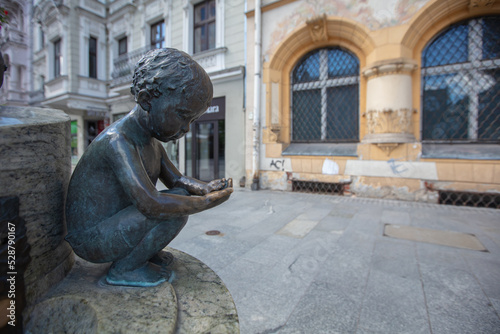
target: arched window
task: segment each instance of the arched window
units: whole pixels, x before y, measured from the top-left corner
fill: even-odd
[[[500,34],[500,16],[475,18],[452,25],[435,37],[424,49],[422,53],[422,137],[424,141],[469,142],[498,142],[500,138],[500,46],[497,39]]]
[[[315,50],[309,53],[298,62],[293,71],[291,79],[292,113],[292,142],[357,142],[359,137],[358,130],[359,100],[359,61],[354,54],[340,47]]]

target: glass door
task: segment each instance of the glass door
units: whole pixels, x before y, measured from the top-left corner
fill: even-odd
[[[185,174],[203,181],[208,181],[225,177],[225,97],[217,97],[212,100],[212,104],[202,116],[195,122],[191,126],[190,132],[185,135]]]
[[[225,160],[224,156],[225,134],[225,124],[224,120],[211,120],[209,121],[198,121],[193,124],[190,132],[186,136],[186,175],[191,176],[204,181],[209,181],[218,178],[224,177],[225,173]]]
[[[197,178],[201,180],[208,181],[214,178],[215,174],[215,152],[216,148],[214,144],[214,131],[215,125],[213,121],[195,123],[196,129],[196,166]]]

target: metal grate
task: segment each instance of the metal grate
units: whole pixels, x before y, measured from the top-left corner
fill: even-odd
[[[308,54],[297,64],[292,73],[292,142],[354,142],[358,141],[359,60],[350,52],[340,47],[315,50]]]
[[[319,194],[334,194],[343,195],[344,189],[345,184],[341,183],[331,183],[319,182],[296,180],[292,180],[292,191],[295,192],[316,193]]]
[[[422,94],[423,116],[422,132],[423,140],[429,141],[462,142],[500,142],[500,74],[500,45],[497,40],[500,35],[500,17],[482,17],[455,24],[442,33],[423,50],[422,57]]]
[[[500,194],[477,193],[467,192],[443,191],[439,191],[439,204],[462,206],[480,207],[493,208],[500,209]]]

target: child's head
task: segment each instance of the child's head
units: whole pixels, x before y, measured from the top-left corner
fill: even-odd
[[[187,102],[191,105],[210,107],[213,91],[213,87],[210,78],[203,68],[197,63],[187,54],[181,51],[171,48],[165,48],[151,50],[136,64],[131,88],[131,92],[134,96],[137,103],[140,90],[146,90],[151,97],[158,97],[164,94],[169,94],[173,104],[178,104],[182,102]]]

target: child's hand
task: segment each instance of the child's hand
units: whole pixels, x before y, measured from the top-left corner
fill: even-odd
[[[207,209],[211,208],[223,203],[224,202],[229,199],[230,194],[233,192],[232,184],[231,183],[231,187],[227,186],[228,187],[222,190],[214,191],[204,196],[205,198],[205,202],[207,206]]]
[[[232,180],[231,178],[227,179],[223,178],[221,179],[213,180],[207,184],[205,189],[206,193],[204,194],[208,194],[212,192],[228,188],[232,188],[233,186]]]

